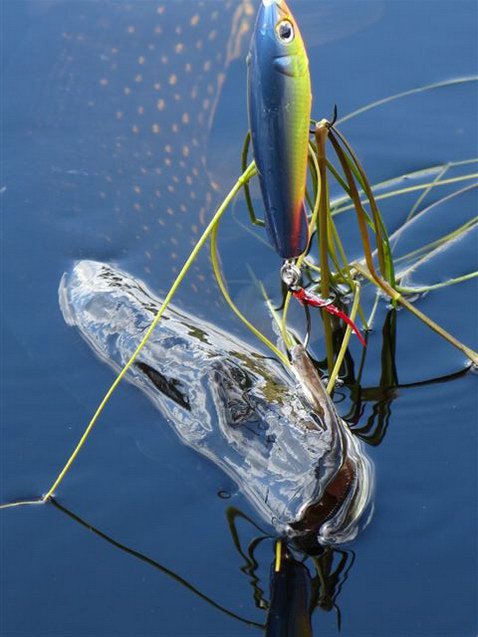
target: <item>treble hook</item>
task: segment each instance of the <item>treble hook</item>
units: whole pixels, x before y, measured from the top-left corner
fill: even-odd
[[[304,307],[306,318],[306,333],[303,344],[304,350],[307,350],[309,345],[311,333],[311,318],[310,309],[308,305],[304,305],[303,308]]]

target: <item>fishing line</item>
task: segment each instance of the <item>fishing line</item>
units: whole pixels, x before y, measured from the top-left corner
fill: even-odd
[[[137,357],[148,341],[170,303],[175,293],[197,256],[231,202],[244,185],[256,173],[255,165],[253,161],[239,178],[216,212],[191,252],[171,287],[150,326],[132,355],[115,379],[98,406],[74,450],[46,494],[37,500],[19,501],[0,505],[0,509],[23,505],[36,504],[43,504],[50,499],[63,480],[86,441],[90,433],[119,384],[135,361]]]

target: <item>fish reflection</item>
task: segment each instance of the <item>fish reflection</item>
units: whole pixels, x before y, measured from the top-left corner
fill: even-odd
[[[352,540],[366,521],[373,490],[372,468],[359,443],[342,423],[315,369],[301,345],[292,349],[292,368],[298,380],[287,374],[276,361],[261,355],[244,343],[204,321],[170,308],[142,351],[138,361],[129,372],[129,380],[146,393],[184,442],[216,464],[236,482],[264,520],[278,533],[299,538],[304,546],[311,543],[332,544]],[[97,355],[118,371],[129,360],[161,304],[142,283],[107,265],[91,261],[81,261],[62,280],[59,293],[62,312],[67,323],[76,327]]]

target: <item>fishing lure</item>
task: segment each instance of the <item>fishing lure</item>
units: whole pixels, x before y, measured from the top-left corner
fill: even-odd
[[[308,57],[298,26],[287,5],[285,0],[262,0],[255,26],[248,58],[248,111],[252,145],[265,211],[266,229],[272,246],[285,261],[282,271],[283,281],[287,284],[288,275],[284,276],[285,270],[295,268],[293,260],[304,252],[308,245],[308,221],[304,202],[307,176],[309,130],[312,99]],[[296,285],[301,274],[298,270],[297,280],[288,288],[304,306],[322,307],[328,312],[342,318],[354,331],[364,347],[365,343],[356,325],[328,300],[312,295]]]
[[[253,153],[258,173],[265,210],[266,229],[271,243],[278,254],[285,259],[295,258],[306,250],[308,242],[308,229],[306,212],[304,203],[307,171],[309,128],[312,98],[308,59],[303,41],[297,24],[284,0],[262,0],[254,30],[248,60],[248,111]]]

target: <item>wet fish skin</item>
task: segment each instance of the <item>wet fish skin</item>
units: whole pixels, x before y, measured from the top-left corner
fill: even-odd
[[[300,385],[275,361],[262,355],[246,344],[212,325],[171,307],[142,351],[136,363],[128,373],[128,380],[145,392],[184,442],[219,466],[235,481],[264,520],[278,532],[292,536],[312,532],[324,543],[342,542],[354,537],[371,494],[370,466],[359,445],[341,424],[332,403],[324,403],[322,415],[315,412]],[[60,304],[66,323],[78,328],[83,337],[99,357],[118,371],[128,361],[161,303],[142,283],[108,265],[92,261],[82,261],[62,277],[59,292]],[[310,506],[320,502],[342,467],[345,455],[352,460],[356,480],[354,488],[348,491],[344,500],[346,508],[340,507],[328,520],[321,520],[320,528],[300,525]],[[299,349],[293,354],[297,360],[306,354]],[[363,502],[357,507],[359,495]]]
[[[307,248],[308,234],[306,213],[304,204],[307,169],[309,132],[312,97],[308,58],[298,26],[284,0],[263,0],[259,10],[248,57],[248,110],[253,152],[257,167],[265,211],[266,227],[270,241],[280,256],[287,259],[299,256]]]
[[[136,273],[167,289],[232,183],[230,172],[221,176],[209,166],[211,129],[231,65],[246,54],[254,19],[253,0],[145,0],[130,2],[60,0],[56,2],[19,2],[18,12],[27,14],[20,40],[3,68],[8,96],[5,148],[10,150],[5,183],[20,188],[23,203],[18,213],[31,231],[24,234],[27,245],[45,225],[31,226],[41,208],[48,226],[44,236],[54,256],[122,261],[133,259]],[[205,313],[221,302],[211,281],[207,252],[200,254],[180,294],[195,297],[195,304]]]

